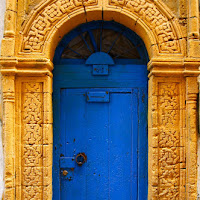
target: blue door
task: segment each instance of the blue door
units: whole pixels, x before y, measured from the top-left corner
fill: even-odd
[[[147,84],[147,68],[146,63],[147,59],[144,46],[140,38],[130,30],[114,22],[105,22],[99,21],[90,23],[79,27],[67,35],[61,42],[56,51],[55,58],[53,102],[54,110],[54,145],[53,188],[53,199],[70,200],[126,200],[147,199]],[[122,51],[121,46],[124,46],[126,50]]]

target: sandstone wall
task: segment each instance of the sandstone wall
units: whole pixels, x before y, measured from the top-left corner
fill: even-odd
[[[0,199],[2,198],[3,188],[4,190],[3,175],[3,156],[2,139],[2,126],[1,107],[0,109]],[[4,0],[0,0],[0,50],[1,48],[1,41],[3,37],[4,23],[4,17],[5,7],[5,3],[6,1]],[[0,103],[2,102],[1,99],[1,91],[0,94]]]
[[[16,33],[19,35],[16,37],[20,37],[20,32],[24,28],[22,28],[30,16],[27,16],[31,13],[30,12],[37,9],[36,7],[40,4],[42,0],[18,0],[17,17],[17,22]],[[173,13],[177,18],[182,30],[183,34],[183,38],[180,39],[188,38],[187,37],[187,12],[189,12],[185,9],[187,8],[187,4],[186,0],[163,0],[164,3],[171,9]],[[1,108],[0,111],[0,199],[2,194],[3,186],[3,159],[1,133]],[[1,45],[1,41],[3,33],[3,29],[4,23],[3,23],[5,7],[5,0],[0,0],[0,47]],[[193,54],[191,53],[192,57],[196,57],[197,54],[198,56],[198,50],[197,46],[195,46]],[[198,134],[198,154],[200,155],[200,134]],[[200,198],[200,176],[198,176],[198,195]],[[200,175],[200,156],[198,158],[198,169]],[[8,49],[10,49],[8,45],[7,44],[6,54]],[[10,16],[8,11],[8,13],[8,20]],[[1,104],[1,95],[0,97],[0,106]],[[184,48],[186,52],[186,44]],[[17,46],[19,43],[14,44]],[[43,14],[46,14],[45,10]],[[15,29],[10,25],[11,28]],[[16,11],[10,10],[14,12]],[[196,50],[195,48],[197,48],[197,52]],[[59,18],[59,16],[56,17]]]

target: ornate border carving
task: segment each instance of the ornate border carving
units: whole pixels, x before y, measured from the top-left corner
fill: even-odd
[[[23,82],[22,85],[22,148],[22,184],[23,188],[22,193],[22,199],[41,199],[42,195],[43,175],[43,164],[42,159],[43,155],[42,136],[42,129],[41,125],[43,122],[43,82]]]
[[[185,191],[186,183],[185,179],[186,173],[186,138],[185,133],[186,125],[184,121],[185,111],[185,106],[183,102],[185,102],[185,97],[184,93],[185,81],[184,79],[174,78],[168,78],[168,81],[166,78],[156,77],[152,76],[150,81],[151,87],[149,93],[150,93],[149,104],[150,109],[149,118],[150,129],[149,132],[149,155],[149,169],[153,169],[149,171],[149,180],[152,180],[149,183],[149,197],[152,197],[152,199],[185,199]]]
[[[146,24],[151,30],[155,36],[158,49],[161,54],[180,54],[181,50],[180,39],[181,37],[177,31],[178,30],[172,22],[166,15],[155,3],[151,1],[141,0],[108,0],[108,7],[105,7],[104,10],[112,8],[109,7],[119,7],[126,11],[134,14]],[[99,4],[99,9],[101,9],[100,2],[101,0],[91,0],[87,1],[75,0],[76,1],[68,0],[60,0],[58,1],[50,2],[43,8],[38,8],[38,14],[33,20],[30,25],[30,27],[26,27],[26,31],[23,36],[22,47],[21,51],[25,53],[28,52],[42,53],[44,49],[45,41],[48,35],[52,29],[65,15],[70,14],[76,10],[81,8],[85,8]]]
[[[16,199],[51,199],[52,190],[51,192],[52,184],[51,180],[52,174],[52,115],[51,92],[47,88],[47,83],[49,88],[51,82],[48,82],[48,78],[37,78],[32,77],[28,78],[18,77],[16,82],[17,96],[17,105],[16,112],[18,117],[16,123],[19,123],[19,129],[17,129],[17,136],[16,140],[18,141],[16,146],[18,150],[16,153],[16,158],[18,158],[16,172],[18,176],[16,180],[16,185],[18,185],[19,189],[16,193]],[[17,166],[20,164],[21,162],[21,166]]]
[[[158,168],[159,168],[158,172],[159,184],[158,183],[159,191],[159,198],[164,198],[168,199],[172,198],[179,199],[180,190],[180,151],[180,124],[179,126],[180,120],[180,83],[173,83],[175,82],[167,83],[163,83],[161,82],[157,84],[159,89],[158,104],[158,133],[159,131],[158,140],[158,161],[159,159]]]
[[[22,37],[15,40],[14,35],[22,34],[14,31],[17,18],[15,8],[7,12],[12,12],[11,19],[6,21],[6,32],[2,45],[2,55],[6,57],[1,59],[2,68],[3,106],[3,129],[5,160],[5,188],[4,199],[51,199],[52,195],[52,132],[52,100],[51,95],[52,85],[51,74],[52,66],[48,59],[51,52],[44,58],[41,53],[45,53],[44,50],[53,51],[46,43],[57,32],[50,31],[60,24],[59,32],[62,27],[62,19],[73,14],[77,16],[80,11],[91,7],[101,11],[104,5],[107,10],[117,14],[127,15],[122,21],[128,19],[127,17],[134,16],[134,20],[127,21],[127,25],[138,18],[139,28],[148,27],[148,31],[141,33],[145,35],[146,43],[150,43],[147,34],[151,35],[156,54],[157,58],[151,60],[149,88],[149,156],[149,199],[175,199],[197,199],[197,193],[197,118],[197,82],[196,77],[199,73],[198,68],[200,60],[196,59],[196,48],[200,41],[189,41],[188,56],[183,59],[172,60],[173,56],[186,52],[186,45],[183,50],[181,32],[176,22],[164,7],[162,8],[159,0],[105,0],[74,0],[53,0],[40,5],[34,9],[34,14],[27,22]],[[197,29],[198,15],[195,19],[190,16],[188,33],[191,38],[199,34],[194,35]],[[22,44],[18,57],[13,57],[18,50],[18,44]],[[192,5],[191,0],[188,6],[195,10],[197,5]],[[13,1],[7,4],[15,6],[17,2]],[[160,50],[157,55],[157,45]],[[57,44],[53,42],[51,48]],[[173,105],[174,111],[170,110]],[[48,65],[48,69],[44,68]]]
[[[179,43],[178,38],[172,23],[171,22],[164,13],[162,13],[158,7],[152,1],[144,0],[109,0],[109,5],[120,7],[135,14],[146,23],[149,28],[153,31],[156,38],[160,54],[161,53],[179,53],[181,52]]]
[[[50,2],[50,4],[46,6],[34,20],[31,25],[29,31],[25,35],[23,41],[22,48],[22,52],[37,52],[41,53],[43,50],[43,46],[45,42],[45,40],[47,36],[50,31],[55,25],[57,23],[62,19],[65,14],[68,14],[82,7],[88,6],[97,5],[98,1],[99,0],[57,0],[59,1]]]

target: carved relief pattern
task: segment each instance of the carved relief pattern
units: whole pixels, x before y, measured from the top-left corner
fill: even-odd
[[[38,83],[32,82],[27,83],[23,83],[22,86],[22,184],[23,188],[22,193],[23,199],[42,199],[43,172],[43,155],[42,134],[43,112],[43,82]]]
[[[23,163],[24,161],[24,166],[41,166],[42,160],[42,146],[40,145],[24,145],[23,148],[24,152],[23,153],[24,158]]]
[[[26,144],[32,145],[35,144],[42,144],[42,127],[38,124],[26,124],[25,126],[23,139],[23,143]]]
[[[42,184],[42,168],[32,167],[24,167],[23,170],[23,179],[22,179],[24,187],[25,186],[41,186]]]
[[[42,196],[42,187],[28,186],[27,186],[23,188],[22,197],[23,200],[36,200],[43,199]]]
[[[46,7],[38,16],[33,23],[28,33],[29,34],[24,37],[23,45],[22,47],[24,52],[42,52],[43,44],[44,46],[45,39],[49,31],[53,28],[54,24],[60,20],[64,15],[69,13],[81,7],[86,6],[95,5],[97,4],[97,0],[57,0],[59,1],[55,1]]]
[[[159,199],[179,199],[180,191],[179,190],[180,182],[180,129],[179,125],[180,115],[180,104],[179,87],[179,83],[159,83],[159,88],[158,103],[159,107],[158,112],[158,122],[159,138],[158,142],[159,154],[158,164],[159,168],[158,174],[159,182],[158,188],[159,192]]]
[[[178,53],[180,52],[180,48],[175,31],[173,29],[172,24],[168,19],[168,18],[161,13],[158,9],[153,2],[145,0],[109,0],[109,4],[111,5],[118,6],[122,7],[123,9],[127,9],[133,13],[137,14],[141,19],[145,21],[157,37],[157,42],[159,49],[161,53]]]

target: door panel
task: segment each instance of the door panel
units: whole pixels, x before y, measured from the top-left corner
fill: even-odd
[[[56,87],[69,87],[78,88],[83,87],[87,88],[88,87],[92,87],[96,88],[101,87],[105,88],[107,87],[126,88],[135,87],[133,88],[143,87],[147,87],[147,74],[146,65],[116,64],[113,66],[109,66],[109,75],[107,76],[96,76],[92,75],[92,66],[88,66],[80,64],[76,64],[70,65],[71,64],[65,65],[59,65],[55,67],[57,67],[54,71],[54,81],[56,85],[57,83]]]
[[[110,102],[104,103],[87,102],[86,95],[87,91],[103,91],[100,89],[91,89],[61,89],[61,116],[60,120],[61,134],[61,152],[63,152],[62,157],[71,158],[75,158],[78,153],[84,152],[87,156],[87,162],[80,166],[76,163],[73,170],[67,167],[61,169],[61,199],[71,199],[75,200],[85,199],[89,200],[96,199],[137,199],[137,176],[138,172],[137,167],[137,158],[138,112],[138,93],[137,89],[114,89],[104,88],[103,90],[109,92],[110,96]],[[63,170],[66,170],[70,173],[64,177],[62,173]],[[69,180],[67,177],[68,175],[73,177]]]
[[[112,102],[110,106],[110,130],[109,128],[110,136],[110,169],[110,198],[107,199],[137,199],[137,137],[137,108],[138,104],[137,99],[137,90],[133,90],[133,93],[117,93],[112,96]]]

